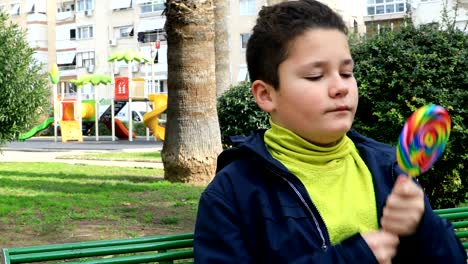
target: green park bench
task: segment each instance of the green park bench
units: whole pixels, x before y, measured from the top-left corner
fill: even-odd
[[[193,263],[193,233],[188,233],[184,234],[165,235],[155,236],[146,236],[137,238],[114,240],[105,240],[37,246],[33,246],[13,248],[3,248],[3,255],[5,264],[16,263],[31,263],[48,261],[55,263],[62,261],[67,260],[66,264],[75,263],[95,263],[106,264],[111,263],[115,264],[120,263]],[[77,262],[68,262],[68,260],[72,260]]]
[[[185,234],[180,234],[156,236],[148,236],[130,239],[110,240],[105,240],[71,243],[11,248],[3,248],[3,255],[5,264],[16,263],[28,263],[50,261],[54,262],[67,260],[66,264],[75,263],[142,263],[193,263],[193,233],[187,233]],[[464,247],[468,252],[468,207],[461,207],[459,208],[452,208],[435,210],[441,217],[447,219],[453,223],[457,235],[462,241]],[[78,262],[67,262],[70,260]]]
[[[453,208],[441,209],[434,210],[439,216],[452,222],[456,234],[462,242],[464,248],[467,253],[467,259],[468,257],[468,206],[463,207]]]

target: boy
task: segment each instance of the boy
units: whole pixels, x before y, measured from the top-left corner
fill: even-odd
[[[255,131],[240,147],[223,152],[218,159],[217,175],[202,195],[195,229],[194,248],[195,263],[466,263],[466,253],[454,234],[451,224],[437,216],[432,210],[420,187],[401,173],[396,164],[394,148],[362,136],[351,129],[358,102],[357,84],[353,76],[353,64],[346,36],[346,27],[341,18],[328,7],[314,0],[299,0],[262,8],[247,47],[247,60],[253,94],[259,107],[270,114],[271,128],[266,131]]]

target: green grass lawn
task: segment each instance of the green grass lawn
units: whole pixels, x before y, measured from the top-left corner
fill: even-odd
[[[153,162],[162,162],[160,152],[154,151],[150,152],[128,152],[106,153],[91,153],[76,155],[68,155],[60,156],[60,158],[67,159],[80,159],[103,160],[111,160],[128,161]]]
[[[129,237],[158,234],[188,232],[193,231],[198,201],[203,188],[182,184],[173,184],[162,179],[163,171],[158,169],[130,168],[63,164],[59,163],[0,163],[0,247],[88,240]]]

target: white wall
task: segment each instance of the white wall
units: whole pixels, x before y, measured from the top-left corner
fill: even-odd
[[[70,41],[70,30],[72,29],[76,29],[76,25],[74,22],[73,24],[69,24],[59,25],[56,28],[56,49],[59,50],[65,49],[76,48],[77,46],[75,41]]]
[[[47,25],[41,24],[28,24],[27,27],[27,40],[31,48],[45,48],[48,46],[47,35]]]
[[[440,20],[442,9],[443,8],[442,1],[427,1],[429,2],[424,2],[414,3],[412,13],[413,11],[413,22],[417,25],[430,23],[439,22]]]
[[[37,51],[33,54],[33,58],[35,58],[39,63],[43,63],[47,68],[48,60],[48,52],[44,51]]]

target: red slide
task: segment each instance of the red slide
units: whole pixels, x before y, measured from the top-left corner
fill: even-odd
[[[129,136],[129,132],[122,122],[119,119],[115,118],[115,136],[120,139],[123,140],[128,140]],[[105,124],[110,131],[112,129],[111,124],[111,122],[105,122]],[[134,132],[132,138],[136,138],[136,136]]]

